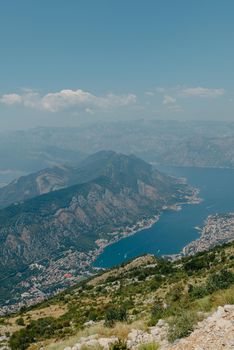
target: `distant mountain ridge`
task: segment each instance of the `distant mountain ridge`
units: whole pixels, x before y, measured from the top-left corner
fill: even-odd
[[[29,175],[23,176],[13,181],[6,186],[0,188],[0,208],[6,207],[11,204],[21,202],[34,197],[71,186],[77,184],[88,182],[102,175],[106,175],[111,170],[109,162],[113,161],[115,157],[121,157],[112,151],[100,151],[95,154],[90,156],[79,162],[77,166],[62,165],[44,169]],[[128,159],[137,159],[133,155]]]
[[[108,241],[120,232],[142,220],[153,217],[159,213],[165,205],[174,204],[182,200],[188,195],[192,194],[191,188],[175,179],[154,170],[151,165],[134,156],[127,156],[113,152],[100,152],[84,160],[75,174],[80,174],[77,178],[81,183],[35,197],[0,210],[0,277],[4,278],[13,273],[21,271],[31,264],[44,258],[56,259],[56,253],[73,251],[87,253],[97,248],[96,241],[102,239]],[[76,179],[65,168],[66,172],[61,171],[62,175],[69,174],[66,178],[66,186]],[[27,176],[27,182],[31,178]],[[35,175],[33,179],[35,185]]]
[[[73,128],[45,127],[18,131],[0,132],[0,183],[8,183],[20,175],[28,174],[49,167],[65,164],[75,164],[86,156],[98,151],[107,149],[126,154],[133,154],[147,161],[162,165],[210,167],[227,167],[234,168],[234,122],[196,121],[153,120],[119,120],[118,123],[113,121],[85,123]]]

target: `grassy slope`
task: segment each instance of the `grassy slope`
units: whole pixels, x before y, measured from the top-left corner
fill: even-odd
[[[222,247],[218,247],[209,252],[186,258],[181,261],[170,263],[163,260],[158,260],[151,256],[145,256],[126,265],[107,272],[103,275],[82,283],[72,289],[57,296],[30,310],[4,320],[5,326],[0,326],[0,331],[15,331],[11,340],[13,349],[38,349],[32,344],[47,344],[46,348],[53,350],[54,343],[65,339],[61,346],[71,343],[72,341],[87,332],[82,325],[90,319],[97,321],[105,320],[105,326],[98,325],[88,330],[89,334],[98,332],[104,335],[114,334],[125,339],[127,330],[134,327],[131,323],[137,323],[140,328],[156,324],[159,318],[164,318],[168,320],[171,326],[170,336],[171,340],[187,335],[197,321],[219,305],[234,304],[234,242]],[[16,326],[16,320],[19,316],[23,318],[26,326]],[[61,308],[62,313],[51,313],[52,309],[57,310]],[[60,349],[58,343],[56,349]]]

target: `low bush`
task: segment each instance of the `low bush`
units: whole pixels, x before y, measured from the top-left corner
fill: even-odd
[[[158,350],[159,348],[159,344],[152,342],[154,343],[149,343],[141,344],[138,348],[138,350]]]
[[[127,346],[126,342],[122,340],[117,340],[119,341],[115,343],[110,346],[110,350],[127,350]]]
[[[213,274],[208,278],[206,287],[208,292],[212,292],[221,289],[227,289],[230,285],[234,283],[234,275],[232,272],[225,270],[221,270],[219,273]]]
[[[197,314],[194,312],[189,311],[185,310],[181,310],[181,312],[172,318],[169,322],[169,329],[168,340],[172,342],[179,338],[182,338],[188,336],[193,330],[194,324],[197,323],[198,319]]]
[[[116,321],[126,321],[127,319],[127,313],[126,308],[123,307],[115,308],[112,307],[112,308],[107,309],[105,315],[105,325],[109,327],[112,327]]]
[[[165,311],[165,310],[163,306],[160,301],[157,301],[155,305],[153,307],[151,311],[151,317],[149,322],[149,326],[155,326],[159,319],[163,318]]]
[[[190,285],[188,290],[189,294],[192,299],[198,299],[210,294],[221,289],[225,289],[229,288],[233,283],[234,285],[234,274],[231,272],[224,269],[217,273],[214,273],[209,276],[206,282],[206,283],[200,285],[194,286]]]
[[[68,321],[56,320],[52,317],[47,317],[36,320],[31,321],[31,323],[24,328],[14,333],[13,334],[10,339],[10,346],[12,350],[23,350],[27,349],[29,345],[38,341],[43,338],[48,339],[55,335],[59,331],[61,336],[61,334],[67,335],[67,331]]]
[[[16,319],[16,324],[20,326],[24,326],[25,325],[24,320],[21,316],[20,318]]]

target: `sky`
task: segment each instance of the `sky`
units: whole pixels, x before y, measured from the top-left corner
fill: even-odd
[[[87,121],[135,119],[144,118],[148,119],[209,120],[234,120],[234,23],[233,19],[234,7],[234,0],[19,0],[0,0],[0,130],[13,129],[21,129],[39,126],[75,126]]]

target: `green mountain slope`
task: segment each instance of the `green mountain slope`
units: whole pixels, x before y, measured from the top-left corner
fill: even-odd
[[[5,208],[0,211],[0,276],[1,280],[0,293],[2,297],[1,306],[7,298],[21,300],[21,294],[34,288],[35,283],[40,292],[49,294],[55,290],[62,287],[61,283],[64,279],[64,273],[72,269],[75,276],[83,275],[81,271],[85,265],[87,270],[95,256],[94,251],[115,239],[121,238],[126,231],[140,221],[146,222],[159,214],[164,206],[177,203],[192,195],[193,191],[190,187],[172,178],[153,170],[151,166],[138,158],[110,152],[101,152],[85,160],[77,172],[78,178],[82,183],[45,194]],[[62,253],[66,263],[58,261],[56,274],[51,266],[60,257]],[[40,276],[40,271],[44,271],[44,275],[51,276],[51,284],[48,284],[47,279]],[[29,285],[26,289],[24,282],[28,279]],[[64,272],[61,265],[67,266]],[[33,278],[39,274],[38,281]]]
[[[159,319],[164,319],[168,324],[169,328],[167,338],[171,341],[188,335],[198,321],[204,318],[219,305],[234,304],[234,242],[230,244],[174,262],[170,262],[147,255],[79,284],[69,291],[64,292],[32,309],[27,311],[22,311],[20,315],[3,319],[2,330],[14,331],[10,341],[13,350],[35,349],[42,347],[49,350],[55,349],[59,350],[64,349],[66,345],[71,345],[79,341],[81,336],[99,333],[99,337],[114,335],[122,339],[122,346],[126,340],[128,333],[134,328],[146,329],[157,324]],[[95,323],[92,327],[85,326],[86,322],[91,320]],[[21,318],[22,327],[17,325],[16,319]]]

